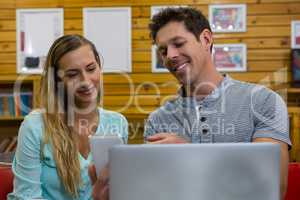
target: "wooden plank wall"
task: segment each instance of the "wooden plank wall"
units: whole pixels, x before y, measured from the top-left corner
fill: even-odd
[[[174,95],[178,87],[173,77],[167,73],[157,74],[151,73],[151,44],[147,27],[149,21],[151,5],[188,5],[196,7],[202,10],[207,17],[208,11],[208,5],[214,3],[243,3],[247,4],[247,32],[243,33],[220,33],[214,35],[215,43],[246,43],[248,48],[248,72],[244,73],[229,73],[232,77],[243,81],[258,82],[269,86],[273,86],[277,84],[286,83],[290,80],[290,20],[300,20],[300,0],[171,0],[69,0],[2,0],[0,4],[0,78],[9,74],[15,74],[16,70],[16,29],[15,25],[16,13],[16,8],[64,8],[64,25],[66,34],[75,33],[82,34],[82,7],[97,7],[132,6],[132,44],[133,66],[132,73],[127,76],[118,74],[104,74],[104,95],[104,107],[119,111],[125,114],[133,124],[130,124],[131,136],[131,143],[138,143],[142,141],[141,135],[143,124],[143,120],[149,112],[153,110],[166,100]],[[99,32],[101,32],[101,26],[99,26]],[[123,107],[128,104],[126,108]]]

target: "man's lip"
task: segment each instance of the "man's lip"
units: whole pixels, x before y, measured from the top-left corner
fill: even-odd
[[[177,65],[173,67],[173,71],[178,71],[184,68],[185,67],[187,67],[185,66],[189,63],[188,62],[184,62],[184,63]]]

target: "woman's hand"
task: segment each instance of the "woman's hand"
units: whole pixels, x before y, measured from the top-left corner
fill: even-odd
[[[90,165],[89,168],[89,174],[93,187],[93,191],[92,195],[94,200],[109,200],[109,168],[107,167],[103,168],[100,172],[99,178],[98,176],[97,178],[95,165]]]

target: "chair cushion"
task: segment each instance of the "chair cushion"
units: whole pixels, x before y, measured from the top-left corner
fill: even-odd
[[[10,166],[0,166],[0,196],[0,200],[6,200],[7,194],[13,191],[13,174]]]

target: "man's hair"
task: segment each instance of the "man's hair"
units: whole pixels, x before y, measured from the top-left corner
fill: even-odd
[[[165,9],[164,9],[158,13],[153,16],[149,25],[150,32],[150,36],[154,44],[157,34],[157,32],[163,27],[170,22],[183,22],[187,31],[191,32],[196,38],[198,40],[201,33],[204,29],[208,29],[210,32],[211,30],[209,23],[207,19],[202,13],[202,12],[194,8],[188,7],[179,7],[173,8],[169,7]]]

